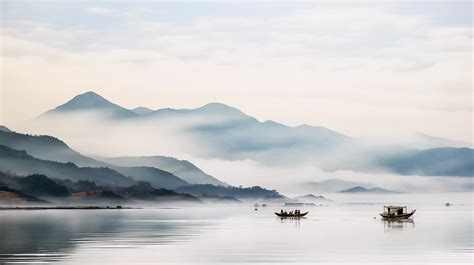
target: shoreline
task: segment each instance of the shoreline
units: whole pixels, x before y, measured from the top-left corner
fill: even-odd
[[[19,206],[15,207],[0,207],[0,211],[5,210],[113,210],[132,209],[140,209],[138,208],[128,207],[116,206],[112,207],[108,206]]]

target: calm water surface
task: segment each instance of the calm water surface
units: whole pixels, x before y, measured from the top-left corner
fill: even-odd
[[[328,206],[307,207],[310,212],[307,218],[297,220],[277,218],[272,212],[282,208],[274,204],[254,212],[253,207],[248,205],[219,207],[218,206],[121,210],[78,210],[0,211],[0,260],[2,264],[21,263],[102,264],[213,263],[219,264],[226,263],[304,263],[313,264],[317,263],[436,264],[473,263],[473,223],[472,194],[456,195],[422,195],[418,196],[392,195],[387,197],[371,196],[350,197],[339,195],[332,196],[339,204]],[[417,210],[412,221],[384,222],[377,215],[383,205],[395,202],[403,203]],[[453,206],[445,207],[443,202],[449,199]]]

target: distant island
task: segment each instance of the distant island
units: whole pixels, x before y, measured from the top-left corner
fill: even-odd
[[[334,201],[326,198],[323,196],[317,196],[312,194],[308,194],[306,195],[300,196],[293,198],[298,201],[296,202],[303,203],[314,203],[318,204],[327,203],[334,203]]]
[[[378,187],[370,188],[366,188],[359,186],[357,186],[355,187],[339,191],[339,193],[371,193],[376,194],[374,193],[385,194],[397,194],[401,192],[389,190]]]
[[[332,193],[358,186],[372,186],[371,183],[349,181],[336,178],[333,178],[320,181],[314,181],[304,182],[300,184],[301,189],[311,192],[326,193]]]

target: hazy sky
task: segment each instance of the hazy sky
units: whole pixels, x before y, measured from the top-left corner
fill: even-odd
[[[186,3],[147,2],[133,5],[130,1],[78,1],[74,3],[1,1],[1,123],[13,126],[60,104],[77,94],[92,90],[125,107],[146,106],[152,108],[190,108],[216,101],[232,105],[261,120],[271,119],[290,125],[306,124],[321,125],[353,136],[392,135],[401,131],[416,131],[458,140],[470,141],[472,136],[472,61],[472,5],[471,1],[399,2],[345,4],[341,2],[262,2],[258,4],[242,1],[224,4],[218,1]]]

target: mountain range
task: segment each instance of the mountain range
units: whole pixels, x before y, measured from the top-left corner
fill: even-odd
[[[68,204],[82,204],[95,205],[127,203],[147,203],[167,202],[180,203],[185,202],[200,203],[200,200],[188,194],[175,192],[175,191],[161,188],[157,189],[145,182],[138,182],[127,187],[113,186],[101,186],[89,181],[80,181],[76,182],[68,180],[50,178],[44,175],[36,174],[25,176],[18,176],[10,175],[0,172],[0,203],[7,204],[31,204],[60,203],[61,205]],[[43,198],[47,200],[37,199]],[[5,192],[1,193],[2,189]]]
[[[192,184],[209,184],[226,186],[227,184],[207,174],[190,162],[186,160],[180,160],[173,157],[159,156],[141,156],[139,157],[115,157],[111,158],[101,157],[97,157],[98,160],[111,164],[123,167],[132,167],[136,166],[149,167],[155,167],[169,172]]]
[[[18,150],[24,150],[30,155],[35,158],[63,163],[73,163],[79,167],[99,167],[112,169],[117,172],[138,181],[146,181],[152,183],[155,187],[170,188],[175,188],[179,186],[191,184],[206,184],[224,185],[226,184],[207,174],[188,161],[183,161],[169,157],[163,157],[157,156],[149,158],[130,157],[124,162],[125,158],[110,159],[109,164],[83,155],[73,150],[62,141],[54,137],[44,135],[40,136],[27,135],[10,131],[0,131],[0,144]],[[179,177],[165,169],[178,173]],[[48,175],[44,172],[39,172],[35,171],[29,173],[42,173]],[[45,160],[44,163],[49,163]]]
[[[207,202],[230,203],[237,203],[242,199],[263,199],[268,200],[285,198],[277,192],[256,186],[249,188],[233,187],[205,173],[191,162],[170,157],[155,156],[145,157],[124,157],[108,158],[102,157],[98,160],[83,155],[70,148],[67,144],[55,137],[44,135],[30,135],[14,132],[4,127],[0,132],[0,184],[2,188],[0,196],[0,203],[33,203],[42,204],[55,201],[60,198],[63,203],[80,203],[86,202],[91,204],[140,201],[159,202],[200,201],[189,194],[196,193]],[[161,168],[176,172],[179,177]]]
[[[90,167],[79,167],[70,162],[64,163],[35,158],[24,151],[16,150],[4,145],[0,145],[0,171],[18,175],[43,174],[55,178],[64,178],[76,181],[83,180],[92,181],[101,185],[114,185],[125,186],[133,184],[135,181],[132,179],[123,175],[112,169],[104,167],[100,168]]]
[[[385,172],[404,175],[455,176],[473,176],[474,162],[474,150],[470,148],[446,147],[451,141],[422,134],[420,146],[441,146],[436,148],[416,149],[416,142],[410,141],[406,144],[382,144],[354,138],[320,126],[303,125],[292,127],[272,121],[261,122],[237,109],[220,103],[211,103],[195,109],[173,109],[169,108],[154,110],[142,107],[130,110],[113,103],[93,92],[87,92],[39,116],[30,126],[32,131],[39,130],[44,133],[58,136],[84,149],[94,147],[102,150],[114,145],[114,150],[120,150],[124,153],[131,150],[135,153],[166,152],[170,150],[206,159],[215,158],[226,160],[241,160],[250,159],[270,166],[310,164],[315,165],[326,171],[349,170],[361,172]],[[50,121],[68,123],[68,126],[51,126]],[[156,165],[141,160],[137,165]]]
[[[31,129],[45,128],[44,134],[57,135],[65,139],[69,139],[72,133],[85,138],[94,137],[106,142],[106,134],[119,135],[121,130],[127,136],[133,133],[140,136],[140,140],[158,146],[164,144],[155,138],[165,128],[171,131],[178,146],[181,137],[194,146],[183,151],[205,158],[219,157],[227,160],[252,159],[262,162],[271,163],[292,163],[300,161],[302,157],[293,153],[307,153],[323,155],[326,151],[344,143],[349,142],[351,138],[323,127],[304,125],[296,127],[291,127],[272,121],[261,122],[237,109],[220,103],[210,103],[195,109],[173,109],[169,108],[147,111],[141,115],[110,102],[101,96],[93,92],[87,92],[74,98],[62,105],[39,116],[32,125]],[[64,128],[56,128],[52,126],[43,126],[49,118],[57,122],[66,121],[74,128],[73,132],[64,132]],[[88,128],[87,131],[79,131],[75,128]],[[105,121],[111,130],[103,127]],[[280,152],[279,156],[274,157],[273,152]],[[94,125],[100,125],[100,129],[95,130]]]

